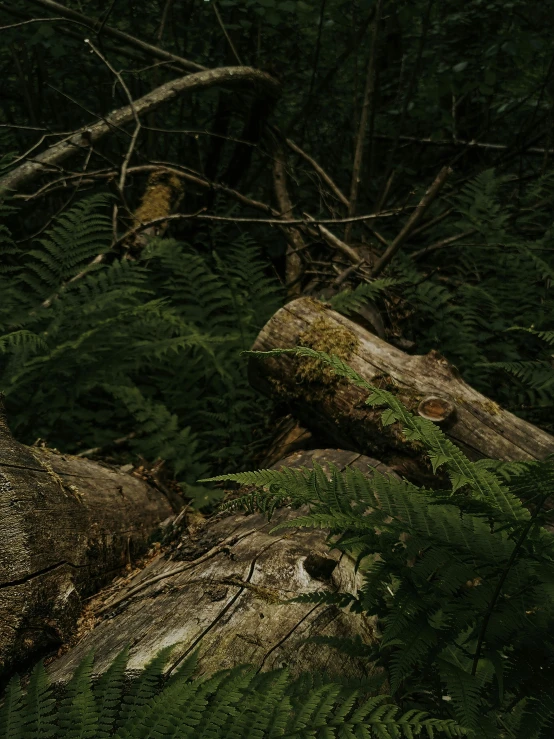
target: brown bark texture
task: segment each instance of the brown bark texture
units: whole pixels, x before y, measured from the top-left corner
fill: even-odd
[[[301,298],[288,303],[273,316],[259,334],[253,347],[254,351],[268,351],[280,348],[293,348],[300,345],[337,355],[370,384],[393,391],[410,411],[435,419],[449,438],[473,460],[484,457],[508,461],[541,459],[554,451],[554,437],[505,410],[464,382],[456,368],[436,351],[420,356],[406,354],[330,308],[328,304],[309,298]],[[432,483],[433,479],[423,449],[415,443],[406,441],[399,423],[384,427],[379,423],[383,409],[365,405],[369,392],[339,378],[317,360],[289,354],[264,357],[251,356],[249,364],[249,382],[265,394],[281,399],[293,415],[320,440],[378,458],[416,483]]]
[[[129,672],[143,668],[164,646],[175,645],[165,670],[168,676],[194,649],[199,648],[199,675],[212,674],[218,670],[249,662],[264,672],[287,665],[294,676],[307,670],[354,676],[365,676],[367,667],[361,660],[350,658],[327,646],[302,642],[311,635],[359,636],[368,644],[374,637],[375,623],[361,615],[340,610],[334,606],[307,604],[281,604],[282,600],[304,593],[323,590],[356,592],[361,583],[352,560],[326,544],[326,532],[312,528],[271,530],[280,523],[308,513],[308,505],[295,510],[287,507],[277,510],[269,523],[265,514],[249,514],[223,511],[180,534],[173,549],[151,561],[123,590],[117,590],[105,600],[106,591],[91,606],[90,616],[102,618],[76,646],[49,666],[51,677],[55,682],[65,682],[88,651],[94,649],[96,674],[102,674],[125,644],[130,644]],[[311,467],[314,460],[326,468],[329,461],[341,469],[352,465],[372,476],[374,468],[384,474],[394,474],[378,461],[353,452],[328,449],[295,452],[274,466]]]
[[[148,539],[159,523],[173,514],[175,510],[165,496],[137,477],[122,473],[94,462],[45,449],[25,446],[11,436],[0,407],[0,675],[41,651],[63,643],[74,628],[81,613],[84,597],[95,592],[146,548]]]

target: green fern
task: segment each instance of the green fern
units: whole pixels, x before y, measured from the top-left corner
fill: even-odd
[[[77,739],[113,737],[117,739],[245,739],[275,739],[282,736],[291,739],[330,739],[348,736],[362,736],[368,739],[411,739],[424,733],[429,737],[461,737],[468,733],[454,719],[432,718],[424,711],[413,709],[403,711],[385,695],[364,698],[361,692],[369,687],[374,691],[380,686],[368,683],[336,682],[324,676],[305,673],[292,680],[287,669],[262,674],[245,665],[221,671],[207,678],[194,678],[198,654],[194,653],[184,661],[169,679],[161,678],[170,650],[164,649],[126,689],[123,678],[129,651],[120,653],[104,675],[91,686],[92,654],[86,656],[65,688],[59,687],[60,697],[55,701],[42,663],[35,667],[24,705],[18,679],[14,678],[7,689],[0,715],[1,739],[39,738],[54,736],[58,739]]]
[[[346,289],[331,297],[328,301],[333,309],[348,316],[369,301],[373,301],[386,290],[391,287],[401,284],[403,280],[397,280],[390,278],[383,278],[374,280],[370,283],[362,283],[358,285],[353,289]]]
[[[332,603],[379,619],[381,634],[376,650],[367,650],[366,658],[385,667],[393,694],[400,707],[438,712],[458,722],[477,736],[499,737],[512,719],[512,708],[528,697],[546,694],[554,676],[554,551],[551,534],[541,527],[550,519],[544,503],[554,494],[554,460],[509,464],[483,460],[471,463],[434,423],[409,413],[393,394],[370,385],[339,358],[304,347],[256,354],[264,356],[292,353],[321,360],[348,381],[368,390],[370,405],[384,405],[382,424],[400,423],[407,438],[423,443],[435,471],[444,465],[451,482],[450,490],[427,490],[372,470],[370,478],[355,468],[341,472],[331,464],[328,475],[316,463],[313,470],[285,469],[235,473],[214,478],[256,485],[257,491],[222,506],[232,510],[246,502],[249,510],[260,509],[271,514],[276,503],[308,504],[311,512],[273,528],[315,527],[329,529],[328,543],[351,557],[363,576],[363,585],[357,593],[309,593],[289,602]],[[539,705],[544,718],[536,736],[547,739],[554,716],[548,700],[540,698]],[[529,706],[521,714],[521,726],[531,721]],[[531,514],[524,504],[534,506]]]
[[[56,728],[55,723],[55,700],[52,696],[46,671],[43,665],[40,661],[35,667],[31,675],[23,709],[23,739],[47,739],[55,735]],[[8,721],[14,722],[12,717],[8,716]]]
[[[196,504],[205,505],[213,492],[193,485],[197,477],[243,465],[264,444],[270,402],[260,402],[248,383],[241,351],[249,347],[266,319],[280,306],[283,298],[275,280],[266,276],[267,266],[257,245],[245,234],[229,245],[215,228],[211,236],[212,253],[199,255],[197,245],[152,239],[136,261],[107,256],[104,262],[88,268],[95,256],[109,252],[112,226],[105,212],[106,198],[98,196],[79,202],[59,217],[27,255],[16,247],[5,225],[0,230],[0,247],[6,257],[0,270],[0,380],[12,429],[23,442],[32,443],[39,437],[61,450],[74,453],[89,448],[107,449],[120,464],[140,456],[151,462],[162,458]],[[131,436],[123,447],[114,447],[114,440]],[[8,216],[13,210],[4,205],[0,215]]]
[[[21,739],[23,731],[24,720],[23,703],[23,694],[18,677],[14,676],[9,682],[4,695],[3,704],[0,708],[0,736],[3,739]]]
[[[547,356],[539,337],[508,330],[513,326],[533,326],[535,331],[550,330],[554,317],[554,262],[552,258],[552,230],[549,207],[554,195],[554,177],[549,173],[528,184],[515,184],[509,178],[489,170],[464,185],[461,191],[449,198],[452,215],[427,231],[424,243],[442,242],[457,233],[466,233],[465,237],[427,254],[414,263],[408,251],[397,254],[389,269],[391,277],[404,280],[399,310],[392,317],[395,328],[414,341],[420,355],[437,347],[460,371],[467,382],[505,407],[552,432],[552,391],[543,387],[548,380]],[[504,382],[498,382],[499,367],[507,370]]]

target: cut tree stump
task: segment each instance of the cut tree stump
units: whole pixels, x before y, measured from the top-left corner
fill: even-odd
[[[409,410],[437,422],[449,438],[460,447],[471,460],[486,457],[508,461],[541,459],[554,452],[554,437],[503,409],[463,381],[457,369],[436,351],[420,356],[408,355],[313,298],[300,298],[289,303],[273,316],[259,334],[253,347],[253,351],[268,351],[280,348],[289,349],[300,345],[337,355],[369,383],[393,391]],[[250,356],[249,377],[251,384],[268,396],[281,400],[292,414],[320,440],[376,457],[413,482],[432,485],[437,483],[420,445],[405,441],[399,422],[383,428],[380,422],[383,409],[365,405],[369,392],[339,378],[319,361],[290,354],[265,357]]]
[[[0,404],[0,676],[39,652],[65,642],[81,614],[84,597],[95,592],[146,548],[148,539],[159,523],[176,512],[164,495],[133,475],[125,474],[91,461],[21,444],[10,435]]]
[[[361,574],[355,574],[353,560],[326,545],[326,532],[316,529],[285,529],[269,533],[277,524],[306,514],[308,505],[293,511],[290,507],[277,510],[269,523],[264,514],[221,512],[185,533],[173,551],[157,557],[123,589],[109,595],[102,593],[89,605],[87,619],[102,618],[73,648],[50,665],[49,672],[55,682],[65,682],[85,655],[93,648],[95,655],[94,673],[101,675],[126,644],[130,644],[129,673],[140,670],[165,646],[174,645],[166,670],[167,676],[199,646],[199,675],[211,674],[222,669],[249,662],[264,671],[287,665],[294,676],[306,670],[360,677],[367,674],[365,663],[320,644],[302,644],[302,639],[311,635],[359,636],[368,644],[373,640],[375,622],[361,615],[343,611],[334,606],[307,604],[282,604],[278,601],[303,593],[322,590],[355,592],[361,584]],[[394,474],[378,461],[355,453],[332,450],[297,451],[274,466],[311,467],[314,460],[325,467],[329,461],[341,469],[352,465],[371,475],[374,468],[385,474]]]

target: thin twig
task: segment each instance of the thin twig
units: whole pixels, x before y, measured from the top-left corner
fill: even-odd
[[[119,82],[124,91],[130,105],[135,123],[135,127],[126,154],[122,163],[118,185],[119,191],[123,196],[128,166],[134,150],[141,128],[141,122],[135,107],[133,98],[127,86],[122,77],[94,45],[90,42],[89,38],[84,41],[109,69]],[[116,202],[113,209],[113,231],[115,240],[117,233],[117,222],[118,206]]]
[[[96,35],[98,39],[101,34],[114,7],[117,0],[112,0],[110,6],[107,10],[103,17],[97,30],[96,31]]]
[[[230,36],[228,33],[220,13],[216,0],[212,0],[212,4],[216,17],[221,28],[229,45],[234,56],[239,65],[243,64],[240,57]]]
[[[384,205],[388,197],[390,189],[396,173],[396,171],[392,170],[386,182],[385,186],[376,206],[376,212],[380,211]],[[373,138],[376,138],[375,134]]]
[[[377,0],[375,14],[372,25],[372,36],[362,108],[360,118],[353,165],[348,210],[348,216],[355,216],[359,187],[361,179],[361,173],[366,132],[368,120],[372,117],[375,95],[376,62],[377,56],[378,38],[382,4],[383,0]],[[344,234],[344,241],[349,242],[352,226],[347,224]]]
[[[307,162],[328,186],[332,192],[343,205],[348,207],[350,201],[326,171],[321,166],[318,162],[309,155],[303,149],[290,139],[286,139],[286,143],[290,148]],[[388,248],[388,242],[382,235],[364,221],[362,221],[362,225],[379,241]],[[331,208],[328,209],[332,212]]]
[[[454,208],[450,207],[438,216],[423,223],[423,224],[412,231],[412,236],[414,236],[421,233],[445,219],[449,215],[453,212]]]
[[[10,24],[11,25],[0,26],[0,31],[11,29],[34,23],[40,23],[61,21],[70,22],[61,17],[46,17],[44,18],[33,18],[16,23]]]
[[[422,138],[410,136],[400,136],[399,140],[403,141],[429,145],[451,147],[460,147],[486,149],[504,151],[514,149],[513,145],[492,143],[480,142],[475,139],[470,140],[456,139],[455,141],[451,139],[440,139]],[[534,147],[529,147],[522,149],[522,153],[535,154],[554,153],[554,148]],[[393,140],[396,138],[390,135],[376,134],[373,137],[380,140]]]
[[[476,229],[472,229],[465,232],[454,235],[436,242],[409,255],[412,260],[414,260],[430,252],[438,250],[444,247],[476,232]]]
[[[322,225],[323,221],[317,221],[307,214],[303,214],[310,224],[317,225],[317,230],[329,244],[338,250],[347,257],[350,261],[359,266],[360,260],[360,256],[356,250],[337,237]],[[341,221],[335,221],[336,223],[341,222],[351,222],[351,219],[341,219]]]
[[[164,33],[168,15],[170,11],[173,4],[173,0],[166,0],[164,7],[160,24],[158,31],[156,35],[157,42],[160,43],[162,39]]]
[[[443,167],[400,232],[374,266],[371,273],[373,278],[378,276],[389,263],[413,230],[422,217],[441,190],[452,171],[451,167]]]
[[[342,271],[332,283],[332,287],[339,287],[350,275],[356,271],[365,263],[365,259],[361,258],[359,262],[352,265]]]
[[[349,202],[348,199],[332,179],[318,163],[300,147],[291,140],[292,139],[286,138],[286,143],[289,148],[307,161],[314,170],[328,186],[342,204],[348,206]]]

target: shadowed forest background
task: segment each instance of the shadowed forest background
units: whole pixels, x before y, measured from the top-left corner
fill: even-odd
[[[250,383],[245,355],[263,327],[282,306],[303,295],[318,299],[409,355],[439,351],[472,387],[518,417],[553,435],[554,377],[554,166],[554,6],[551,1],[419,0],[158,0],[94,1],[9,0],[0,4],[0,385],[9,426],[17,441],[123,467],[130,464],[167,492],[209,515],[224,495],[223,484],[198,480],[269,466],[276,439],[293,424],[287,402],[261,395]],[[547,737],[554,710],[551,699],[542,724],[524,736]],[[507,723],[482,728],[478,736],[515,737]],[[312,428],[309,448],[333,443]],[[496,662],[483,683],[501,683]],[[551,585],[540,593],[551,603]],[[516,692],[506,716],[523,695]]]

